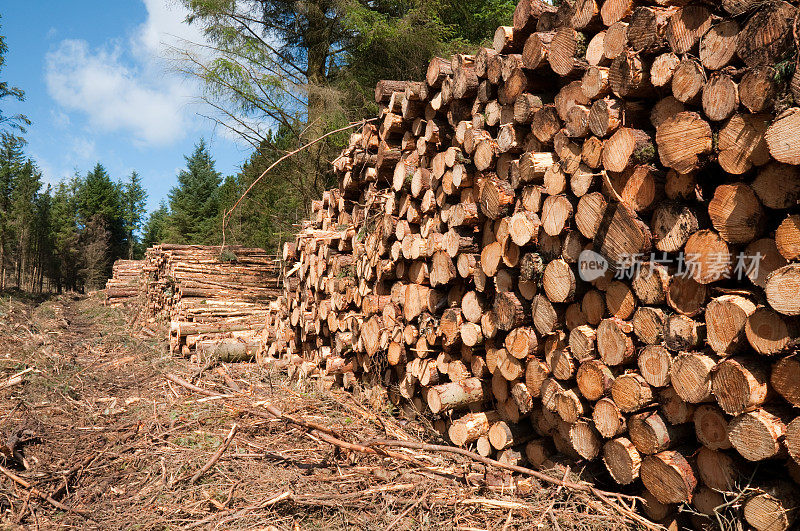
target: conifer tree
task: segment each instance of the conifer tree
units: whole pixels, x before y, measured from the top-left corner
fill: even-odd
[[[218,242],[220,238],[217,223],[219,212],[219,187],[222,180],[221,174],[215,170],[215,163],[208,150],[205,142],[202,138],[190,156],[186,157],[186,169],[181,171],[178,176],[178,186],[173,188],[169,195],[171,218],[169,236],[177,243],[209,244]]]
[[[24,142],[18,137],[4,132],[0,137],[0,289],[6,288],[6,280],[7,264],[10,252],[12,227],[11,222],[12,216],[11,207],[14,182],[25,161],[23,150]]]
[[[133,259],[135,254],[137,241],[136,234],[143,227],[146,208],[147,193],[143,187],[141,179],[136,171],[133,171],[122,187],[123,220],[127,247],[127,259]]]

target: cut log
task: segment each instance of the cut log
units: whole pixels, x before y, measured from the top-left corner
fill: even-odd
[[[785,349],[797,334],[793,322],[769,308],[764,306],[760,306],[748,317],[745,329],[745,335],[750,346],[758,353],[764,355],[769,355],[777,353]]]
[[[696,464],[700,478],[705,485],[713,489],[724,492],[731,492],[735,490],[739,481],[740,473],[743,469],[734,457],[728,453],[712,450],[705,447],[701,447],[696,454]]]
[[[710,29],[712,22],[712,12],[705,7],[697,5],[690,5],[680,9],[671,16],[665,32],[666,37],[672,51],[678,54],[683,54],[690,51],[697,44],[700,37]]]
[[[701,156],[711,152],[712,146],[712,132],[709,124],[696,113],[690,112],[681,112],[663,121],[657,128],[656,141],[661,162],[664,166],[672,168],[681,173],[687,173],[699,167]]]
[[[675,7],[659,7],[640,6],[635,8],[630,18],[628,30],[628,44],[634,51],[653,52],[661,49],[666,45],[665,37],[670,18],[679,9]]]
[[[580,418],[578,421],[570,425],[569,432],[569,441],[572,447],[579,456],[588,460],[593,460],[598,456],[602,448],[602,439],[598,432],[590,422]]]
[[[707,339],[709,345],[714,351],[723,356],[740,352],[747,346],[745,334],[745,328],[748,318],[755,311],[756,306],[752,301],[737,295],[724,295],[710,301],[706,309],[705,316]]]
[[[590,360],[582,362],[578,370],[576,376],[577,385],[581,393],[587,400],[594,401],[598,400],[611,392],[614,381],[614,376],[610,369],[604,364],[598,360]]]
[[[621,127],[604,143],[603,154],[603,164],[606,170],[614,172],[621,172],[633,164],[645,164],[651,161],[655,155],[655,150],[652,139],[646,132],[640,130]]]
[[[788,3],[781,1],[772,1],[764,4],[753,14],[737,37],[737,54],[748,66],[753,67],[764,65],[773,65],[777,63],[791,41],[797,9]]]
[[[627,430],[626,418],[621,413],[619,409],[611,398],[601,398],[595,405],[592,414],[592,418],[595,426],[599,433],[605,438],[612,438],[622,434]]]
[[[486,394],[486,390],[483,385],[483,382],[477,378],[469,378],[459,382],[454,382],[436,385],[427,390],[427,403],[432,412],[436,413],[464,408],[469,406],[469,404],[484,401]]]
[[[635,353],[633,343],[629,334],[632,330],[632,325],[615,318],[603,319],[598,326],[596,339],[597,345],[597,349],[603,363],[609,366],[614,366],[627,363],[632,360]]]
[[[754,166],[760,166],[766,164],[770,159],[765,134],[769,125],[765,115],[748,115],[734,114],[719,133],[718,150],[718,162],[725,171],[736,175],[745,173]]]
[[[765,207],[775,209],[783,209],[795,206],[800,202],[800,168],[791,165],[772,162],[760,169],[751,187]]]
[[[718,74],[712,76],[710,80],[702,88],[702,104],[705,115],[712,121],[721,121],[730,117],[739,106],[739,93],[738,86],[728,74]]]
[[[643,458],[640,469],[640,476],[644,485],[655,497],[660,502],[665,504],[690,502],[694,491],[697,486],[697,480],[691,465],[679,451],[668,450]]]
[[[651,66],[650,75],[651,83],[656,87],[662,87],[672,83],[674,73],[681,63],[680,58],[672,52],[662,54],[655,58]]]
[[[529,425],[510,423],[502,421],[498,421],[491,426],[488,433],[489,440],[495,450],[501,450],[522,444],[533,437],[534,434]]]
[[[636,310],[633,319],[633,329],[638,339],[647,345],[655,345],[663,341],[666,318],[665,312],[659,308],[653,307],[641,307]]]
[[[700,41],[699,56],[704,67],[710,70],[718,70],[728,65],[736,53],[737,41],[740,29],[739,25],[734,19],[728,19],[714,25],[702,36]]]
[[[773,388],[788,402],[795,407],[800,407],[800,360],[795,357],[788,357],[777,361],[773,366],[770,377],[770,382]]]
[[[758,461],[775,457],[781,450],[781,441],[785,434],[786,427],[783,421],[777,416],[764,409],[756,409],[733,418],[729,425],[729,438],[733,446],[739,454],[749,461]]]
[[[681,249],[692,234],[698,231],[699,223],[697,215],[691,207],[677,202],[666,201],[659,204],[653,213],[651,224],[656,249],[666,252],[675,252]]]
[[[788,316],[800,315],[800,297],[796,297],[800,290],[800,265],[796,264],[791,264],[778,269],[772,272],[767,278],[765,291],[769,305],[778,312]]]
[[[798,517],[797,508],[800,504],[800,491],[796,485],[782,481],[776,481],[758,488],[758,493],[748,498],[744,505],[743,510],[744,519],[757,531],[784,531],[792,528],[796,525]]]
[[[699,61],[692,59],[684,58],[673,73],[672,82],[672,95],[679,101],[685,103],[696,102],[701,93],[701,91],[706,84],[707,79],[703,68]]]
[[[728,420],[719,407],[709,404],[703,404],[696,408],[694,414],[694,427],[697,438],[704,446],[712,450],[722,450],[731,448],[732,446],[728,436]]]
[[[759,113],[771,110],[774,106],[778,92],[778,88],[775,81],[776,73],[772,66],[764,66],[760,67],[750,68],[742,77],[739,82],[739,96],[741,104],[752,113]]]
[[[795,107],[785,111],[776,118],[765,134],[765,139],[772,157],[779,162],[795,165],[800,165],[800,135],[797,134],[800,130],[800,108]]]
[[[708,355],[697,353],[684,353],[676,357],[673,361],[670,376],[671,383],[678,395],[684,400],[690,403],[698,403],[706,401],[711,397],[711,380],[712,372],[716,364],[716,360]]]
[[[670,384],[670,374],[672,362],[672,357],[668,350],[660,345],[655,345],[651,344],[642,349],[639,354],[637,361],[642,378],[650,385],[654,387],[664,387]]]
[[[621,437],[607,442],[603,448],[603,461],[612,478],[618,483],[622,485],[627,485],[633,483],[639,476],[639,471],[641,463],[641,457],[638,451],[630,440],[624,437]]]
[[[623,413],[628,413],[638,411],[651,404],[653,400],[653,395],[651,387],[641,375],[633,373],[629,373],[620,376],[615,379],[611,391],[613,400]]]
[[[631,416],[628,422],[629,436],[637,450],[643,454],[650,455],[672,448],[681,443],[689,434],[690,429],[686,424],[673,426],[661,415],[656,412],[645,412]]]
[[[711,230],[700,230],[690,236],[684,248],[687,272],[697,283],[708,284],[730,276],[733,265],[733,258],[727,243],[722,236]]]

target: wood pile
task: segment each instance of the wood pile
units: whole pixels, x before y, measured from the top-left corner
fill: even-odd
[[[557,8],[538,0],[521,0],[511,25],[498,28],[491,49],[431,60],[425,81],[380,81],[374,90],[381,115],[353,136],[334,166],[340,185],[313,204],[313,218],[283,253],[292,267],[269,355],[284,357],[292,374],[349,387],[362,380],[383,385],[393,403],[431,415],[453,443],[509,463],[542,466],[557,454],[601,464],[611,480],[645,497],[647,515],[657,520],[674,516],[678,507],[693,507],[692,525],[712,525],[716,506],[733,512],[756,529],[784,530],[798,525],[800,440],[800,359],[795,355],[800,307],[800,72],[793,74],[797,58],[798,2],[653,0],[563,0]]]
[[[272,306],[280,292],[279,279],[280,267],[276,257],[261,249],[236,246],[213,246],[162,244],[151,247],[146,251],[143,269],[145,292],[145,307],[149,321],[169,321],[170,351],[188,355],[196,351],[201,356],[211,353],[232,361],[253,356],[270,325],[270,317],[274,312]],[[238,357],[228,353],[233,351],[239,353]]]
[[[104,291],[106,298],[105,305],[114,306],[124,306],[137,303],[141,288],[141,278],[142,268],[144,264],[144,260],[125,260],[121,259],[114,262],[112,269],[112,276],[107,282]]]

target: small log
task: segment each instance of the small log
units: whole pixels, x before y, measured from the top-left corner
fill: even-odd
[[[672,357],[668,350],[660,345],[648,345],[640,351],[637,361],[641,375],[645,382],[654,387],[664,387],[670,384],[670,375],[672,363]]]
[[[748,498],[744,504],[743,511],[744,518],[756,531],[784,531],[792,528],[796,525],[798,517],[797,508],[800,503],[800,489],[795,485],[782,481],[775,481],[758,487],[758,493]]]
[[[765,291],[769,305],[779,313],[792,316],[796,315],[800,315],[800,298],[796,297],[800,289],[800,265],[792,264],[780,268],[772,272],[767,278]]]
[[[467,444],[478,440],[481,436],[488,435],[491,425],[499,421],[499,414],[495,411],[470,413],[453,421],[448,430],[448,435],[451,442],[457,446],[463,446]]]
[[[681,112],[663,121],[657,128],[656,141],[661,162],[665,166],[682,173],[687,173],[697,168],[700,162],[700,156],[709,153],[712,148],[712,133],[709,124],[696,113],[690,112]]]
[[[687,424],[677,425],[671,425],[666,418],[657,412],[645,412],[631,416],[628,422],[629,437],[638,451],[646,455],[651,455],[675,447],[688,437],[691,428]]]
[[[611,398],[601,398],[594,406],[592,417],[595,426],[599,433],[605,438],[612,438],[622,434],[627,430],[626,418],[621,413],[617,406]]]
[[[717,361],[709,355],[697,353],[684,353],[676,357],[673,361],[670,376],[671,383],[677,393],[681,398],[690,403],[698,403],[708,400],[711,396],[711,381],[712,373]]]
[[[734,448],[746,459],[750,461],[758,461],[775,457],[781,450],[781,441],[785,434],[786,426],[781,418],[764,409],[756,409],[733,418],[729,424],[729,438]]]
[[[779,162],[795,165],[800,165],[800,135],[797,134],[800,129],[800,108],[794,107],[785,111],[778,116],[769,127],[764,136],[770,152],[773,158]]]
[[[690,502],[697,485],[697,479],[691,466],[681,452],[672,450],[667,450],[654,455],[646,456],[642,461],[640,469],[640,476],[644,485],[655,497],[660,502],[665,504]]]
[[[639,473],[641,462],[641,456],[633,444],[628,438],[622,437],[606,442],[603,448],[603,461],[612,478],[618,483],[622,485],[627,485],[632,483],[639,477]]]
[[[469,406],[469,404],[483,401],[486,396],[486,391],[481,380],[477,378],[469,378],[460,382],[456,382],[446,383],[434,386],[429,389],[426,397],[428,406],[433,413],[438,413],[463,408]]]
[[[704,404],[696,407],[693,418],[695,433],[699,442],[711,450],[723,450],[731,448],[732,446],[728,436],[728,420],[721,409],[714,405],[708,404]]]
[[[614,401],[623,413],[628,413],[638,411],[649,405],[653,402],[653,393],[651,387],[641,375],[633,373],[629,373],[620,376],[615,379],[611,390],[611,394]]]
[[[770,378],[770,383],[775,390],[788,402],[795,407],[800,407],[800,361],[795,357],[789,357],[778,360],[772,367]]]

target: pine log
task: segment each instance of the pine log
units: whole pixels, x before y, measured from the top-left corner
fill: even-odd
[[[627,485],[633,483],[639,476],[639,471],[641,463],[641,457],[638,451],[630,440],[624,436],[616,439],[606,442],[603,448],[603,461],[612,478],[618,483],[622,485]]]
[[[437,413],[447,411],[464,408],[472,403],[484,401],[486,395],[486,391],[481,381],[477,378],[469,378],[460,382],[453,382],[436,385],[428,389],[426,398],[429,407],[433,413]]]
[[[697,407],[695,410],[693,419],[695,432],[698,440],[706,447],[712,450],[723,450],[731,448],[732,446],[728,436],[728,420],[721,409],[714,405],[708,404],[704,404]]]
[[[682,173],[686,173],[697,168],[700,162],[700,156],[710,153],[712,146],[712,133],[709,124],[696,113],[690,112],[681,112],[663,121],[657,128],[656,141],[661,162],[665,166]]]
[[[681,398],[690,403],[698,403],[708,400],[711,396],[711,382],[712,372],[716,364],[715,359],[708,355],[697,353],[682,353],[673,360],[670,376],[671,383],[677,393]]]
[[[789,357],[778,360],[773,366],[770,375],[770,383],[775,390],[788,402],[795,407],[800,407],[800,361],[795,357]]]
[[[800,265],[792,264],[780,268],[772,272],[767,278],[765,291],[769,305],[778,312],[782,314],[791,316],[800,315],[800,298],[796,297],[800,289]]]
[[[709,345],[714,351],[723,356],[740,352],[747,346],[745,334],[745,328],[748,318],[755,310],[756,306],[752,301],[737,295],[724,295],[711,300],[706,309],[705,316],[707,339]]]
[[[795,107],[785,111],[777,117],[769,127],[764,136],[770,152],[773,158],[779,162],[795,165],[800,165],[800,135],[797,134],[800,129],[800,108]]]
[[[448,430],[448,435],[451,442],[457,446],[462,446],[475,441],[481,436],[488,435],[491,425],[499,421],[499,414],[495,411],[470,413],[452,422]]]
[[[697,486],[697,480],[691,465],[679,451],[667,450],[654,455],[646,456],[642,461],[640,469],[640,476],[644,485],[655,497],[659,502],[667,504],[688,502],[692,500],[692,495]]]
[[[785,434],[786,427],[782,419],[765,409],[756,409],[733,418],[730,422],[728,434],[732,445],[744,458],[750,461],[758,461],[774,457],[781,451],[781,441]]]
[[[628,422],[629,437],[638,451],[646,455],[651,455],[675,447],[688,437],[690,428],[686,425],[671,425],[663,416],[656,412],[645,412],[631,416]]]
[[[601,398],[594,406],[592,417],[595,426],[599,433],[605,438],[612,438],[622,434],[627,430],[626,418],[621,413],[617,406],[611,398]]]
[[[745,173],[754,166],[761,166],[769,162],[768,143],[764,140],[768,125],[768,121],[764,115],[748,115],[734,114],[726,123],[719,134],[718,149],[718,162],[725,171],[736,175]]]
[[[744,504],[743,511],[744,518],[756,531],[783,531],[793,528],[797,522],[797,508],[800,504],[800,489],[795,485],[782,481],[776,481],[759,487],[758,493],[748,498]]]

